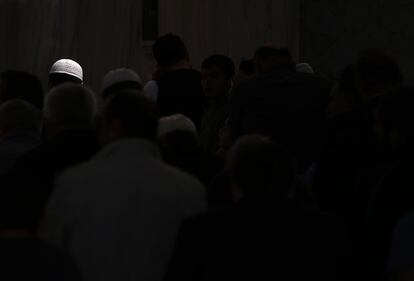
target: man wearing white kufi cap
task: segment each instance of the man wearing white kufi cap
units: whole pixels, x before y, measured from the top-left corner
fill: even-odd
[[[119,68],[109,71],[105,76],[102,83],[101,91],[101,95],[104,100],[107,99],[117,92],[125,90],[133,90],[142,91],[143,87],[142,85],[142,81],[140,77],[134,70],[126,68]]]
[[[81,66],[76,62],[70,59],[60,59],[53,64],[50,70],[49,75],[49,89],[53,88],[58,85],[68,82],[78,84],[83,84],[83,70]]]
[[[296,64],[296,72],[300,73],[315,74],[315,73],[311,65],[307,63],[300,63]]]
[[[197,136],[197,132],[196,127],[192,120],[188,118],[182,114],[176,114],[174,115],[168,116],[160,118],[159,123],[157,137],[158,135],[158,138],[165,136],[175,131],[184,131],[192,133]]]

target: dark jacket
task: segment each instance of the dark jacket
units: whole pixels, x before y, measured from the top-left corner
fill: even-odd
[[[289,149],[298,162],[299,171],[303,173],[317,155],[320,147],[323,126],[325,119],[325,110],[328,100],[330,84],[314,75],[296,73],[288,71],[284,72],[278,71],[269,74],[263,75],[241,83],[235,88],[231,96],[231,111],[229,121],[229,126],[234,140],[243,135],[256,133],[268,136]]]
[[[379,181],[379,184],[373,189],[371,199],[368,206],[367,224],[367,228],[365,244],[367,245],[367,258],[372,274],[384,274],[386,269],[386,264],[388,260],[393,232],[396,227],[398,222],[406,215],[414,209],[414,166],[413,162],[414,152],[414,147],[406,147],[398,152],[399,155],[389,167],[388,171],[383,174]]]
[[[216,153],[219,148],[219,134],[220,130],[224,127],[229,115],[230,108],[229,102],[228,95],[224,95],[219,97],[206,99],[206,101],[201,123],[199,131],[200,140],[202,147],[206,150],[211,153]]]
[[[0,237],[0,258],[1,262],[0,269],[1,275],[3,280],[32,280],[55,281],[77,281],[81,280],[80,275],[73,261],[65,254],[60,252],[50,245],[38,239],[30,237],[20,238]]]
[[[195,70],[189,69],[170,71],[162,75],[157,79],[158,91],[157,106],[161,116],[166,116],[180,113],[191,119],[198,128],[200,126],[201,118],[203,111],[203,101],[204,97],[201,82],[201,73]]]
[[[32,194],[32,200],[33,213],[40,212],[45,206],[53,190],[55,177],[66,169],[90,159],[98,150],[99,146],[97,136],[95,132],[90,130],[68,130],[57,135],[50,141],[43,143],[20,157],[10,172],[5,175],[1,180],[5,188],[16,189],[24,188],[27,194]]]
[[[331,218],[316,214],[306,213],[290,202],[273,202],[269,199],[256,201],[252,200],[239,203],[235,207],[220,211],[201,215],[185,223],[181,229],[167,275],[165,280],[269,280],[343,280],[344,274],[341,268],[352,269],[347,266],[346,243],[340,237],[345,233],[340,233]]]

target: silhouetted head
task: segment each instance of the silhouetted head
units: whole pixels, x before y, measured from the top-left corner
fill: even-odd
[[[68,59],[62,59],[55,62],[52,66],[49,73],[49,89],[65,83],[83,84],[83,70],[81,66],[76,62],[72,60]]]
[[[252,59],[246,60],[242,59],[239,65],[239,68],[237,74],[235,75],[234,82],[234,86],[238,85],[241,82],[249,78],[254,75],[255,70],[254,69],[254,60]]]
[[[279,48],[272,46],[262,46],[257,49],[254,56],[255,72],[258,74],[264,74],[269,73],[273,71],[280,70],[285,70],[296,71],[295,67],[295,63],[293,61],[291,54],[289,50],[285,48]]]
[[[158,66],[159,70],[163,71],[164,69],[168,69],[173,68],[178,65],[184,65],[189,64],[189,54],[186,46],[180,37],[173,34],[169,33],[159,38],[154,44],[153,47],[153,54]]]
[[[201,149],[197,132],[196,127],[192,120],[181,114],[172,115],[160,118],[157,137],[157,141],[161,151],[164,160],[170,164],[188,171],[192,168],[191,166],[195,164],[194,160],[198,155],[199,150]]]
[[[226,94],[230,91],[235,73],[235,66],[233,62],[229,57],[222,55],[213,55],[205,59],[202,63],[202,84],[205,96],[214,97]]]
[[[92,91],[83,86],[70,83],[65,83],[54,88],[46,95],[44,105],[44,110],[43,114],[44,118],[44,123],[47,137],[50,138],[59,133],[66,130],[81,129],[90,129],[94,128],[97,114],[97,103],[95,95]]]
[[[158,123],[158,116],[155,103],[143,95],[140,91],[127,90],[119,92],[108,99],[104,106],[102,114],[102,123],[101,132],[102,142],[104,145],[120,139],[129,138],[134,138],[145,139],[150,141],[154,141],[157,133]]]
[[[0,138],[4,136],[16,133],[28,133],[36,135],[40,135],[41,121],[41,111],[35,106],[23,100],[19,99],[14,99],[5,102],[0,105]]]
[[[390,148],[396,150],[409,144],[414,144],[414,126],[413,128],[414,120],[414,88],[405,86],[396,89],[381,98],[376,114],[376,132],[380,140]]]
[[[104,100],[110,97],[118,92],[126,90],[135,90],[142,91],[143,89],[142,80],[136,72],[131,69],[123,68],[112,70],[106,74],[104,78],[102,83],[101,96]]]
[[[243,137],[237,141],[231,150],[227,164],[230,172],[232,183],[241,194],[242,197],[263,197],[272,196],[279,199],[287,199],[289,194],[292,190],[295,176],[295,169],[291,155],[282,147],[276,144],[269,138],[257,135],[251,135]]]
[[[43,105],[44,94],[42,85],[39,79],[35,76],[26,72],[22,71],[16,71],[10,70],[0,74],[0,103],[13,99],[21,99],[26,101],[36,106],[37,108],[42,109]]]
[[[362,51],[357,62],[356,71],[357,85],[364,99],[368,100],[372,97],[385,94],[391,89],[403,83],[404,77],[396,60],[377,50],[369,49],[371,50]]]

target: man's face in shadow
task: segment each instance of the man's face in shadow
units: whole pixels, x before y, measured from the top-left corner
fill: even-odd
[[[216,97],[227,93],[230,91],[232,80],[226,76],[223,70],[216,66],[211,67],[202,69],[202,85],[205,96],[210,97]]]

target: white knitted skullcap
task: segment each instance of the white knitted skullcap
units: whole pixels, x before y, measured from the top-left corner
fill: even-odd
[[[76,62],[70,59],[63,59],[56,61],[52,66],[49,73],[49,74],[58,73],[70,75],[75,77],[83,81],[83,70],[81,66]]]
[[[116,69],[112,70],[106,74],[103,80],[102,85],[101,91],[103,92],[104,91],[110,87],[119,83],[128,82],[136,82],[141,85],[142,85],[142,81],[139,75],[133,70],[126,68],[118,68],[120,69]]]
[[[182,114],[174,114],[176,115],[167,116],[162,118],[161,117],[159,121],[158,132],[158,137],[161,137],[175,131],[188,131],[197,134],[197,132],[196,127],[192,120],[188,118]]]
[[[307,63],[300,63],[296,65],[296,71],[299,73],[303,73],[314,74],[314,71],[312,67]]]

